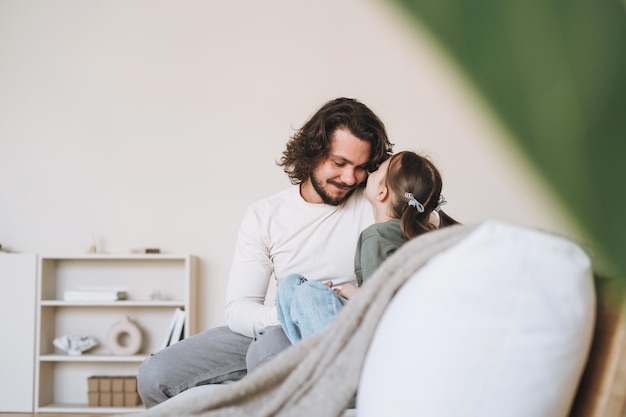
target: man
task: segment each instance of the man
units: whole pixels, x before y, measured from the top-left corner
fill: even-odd
[[[354,99],[338,98],[325,104],[290,139],[279,163],[297,187],[292,187],[251,205],[244,216],[239,232],[228,282],[226,301],[226,326],[210,329],[173,345],[147,358],[138,370],[138,389],[145,406],[150,408],[194,386],[239,380],[291,344],[280,327],[275,306],[265,306],[265,296],[272,276],[278,281],[292,273],[300,273],[312,280],[331,281],[336,285],[355,281],[353,266],[354,252],[359,233],[373,222],[371,208],[361,192],[355,192],[366,179],[368,171],[373,171],[391,154],[392,146],[388,140],[384,125],[370,109]]]

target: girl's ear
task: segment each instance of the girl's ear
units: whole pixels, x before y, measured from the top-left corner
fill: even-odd
[[[377,196],[377,201],[381,202],[385,202],[388,198],[389,196],[389,192],[387,187],[385,186],[381,186],[379,189]]]
[[[434,210],[430,213],[429,218],[429,223],[433,225],[435,228],[439,228],[440,222],[441,221],[439,213]]]

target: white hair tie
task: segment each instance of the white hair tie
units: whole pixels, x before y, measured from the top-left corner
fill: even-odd
[[[408,192],[405,192],[405,197],[409,199],[408,204],[410,206],[412,206],[416,208],[416,209],[419,213],[423,213],[424,212],[424,208],[422,204],[414,198],[413,194]]]

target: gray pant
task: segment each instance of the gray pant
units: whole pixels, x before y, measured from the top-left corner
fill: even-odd
[[[291,345],[280,326],[269,327],[260,331],[255,339],[232,332],[226,325],[208,330],[181,341],[146,358],[139,368],[138,375],[138,391],[146,408],[150,408],[190,388],[201,385],[221,383],[238,380]]]

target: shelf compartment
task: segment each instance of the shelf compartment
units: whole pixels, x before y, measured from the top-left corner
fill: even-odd
[[[140,328],[142,336],[142,343],[140,353],[145,354],[154,353],[161,348],[167,336],[169,329],[169,325],[176,309],[172,307],[165,308],[143,307],[124,308],[107,306],[85,306],[70,305],[61,307],[42,306],[39,352],[41,356],[55,353],[59,354],[64,353],[56,348],[53,343],[55,338],[71,334],[88,335],[96,339],[99,344],[84,354],[110,354],[106,345],[110,328],[123,318],[127,316]]]
[[[127,301],[151,301],[151,295],[156,291],[162,297],[161,301],[186,299],[186,286],[180,284],[188,281],[184,278],[188,275],[188,256],[173,256],[155,255],[151,257],[141,256],[102,256],[85,255],[76,258],[53,256],[42,256],[40,260],[42,277],[41,284],[41,301],[62,301],[66,290],[105,288],[127,291]]]
[[[43,362],[39,363],[41,377],[36,412],[43,412],[47,413],[58,412],[76,413],[80,412],[109,413],[138,411],[143,410],[144,406],[134,407],[90,407],[88,400],[88,378],[92,376],[136,376],[138,363],[99,363],[77,362]]]

